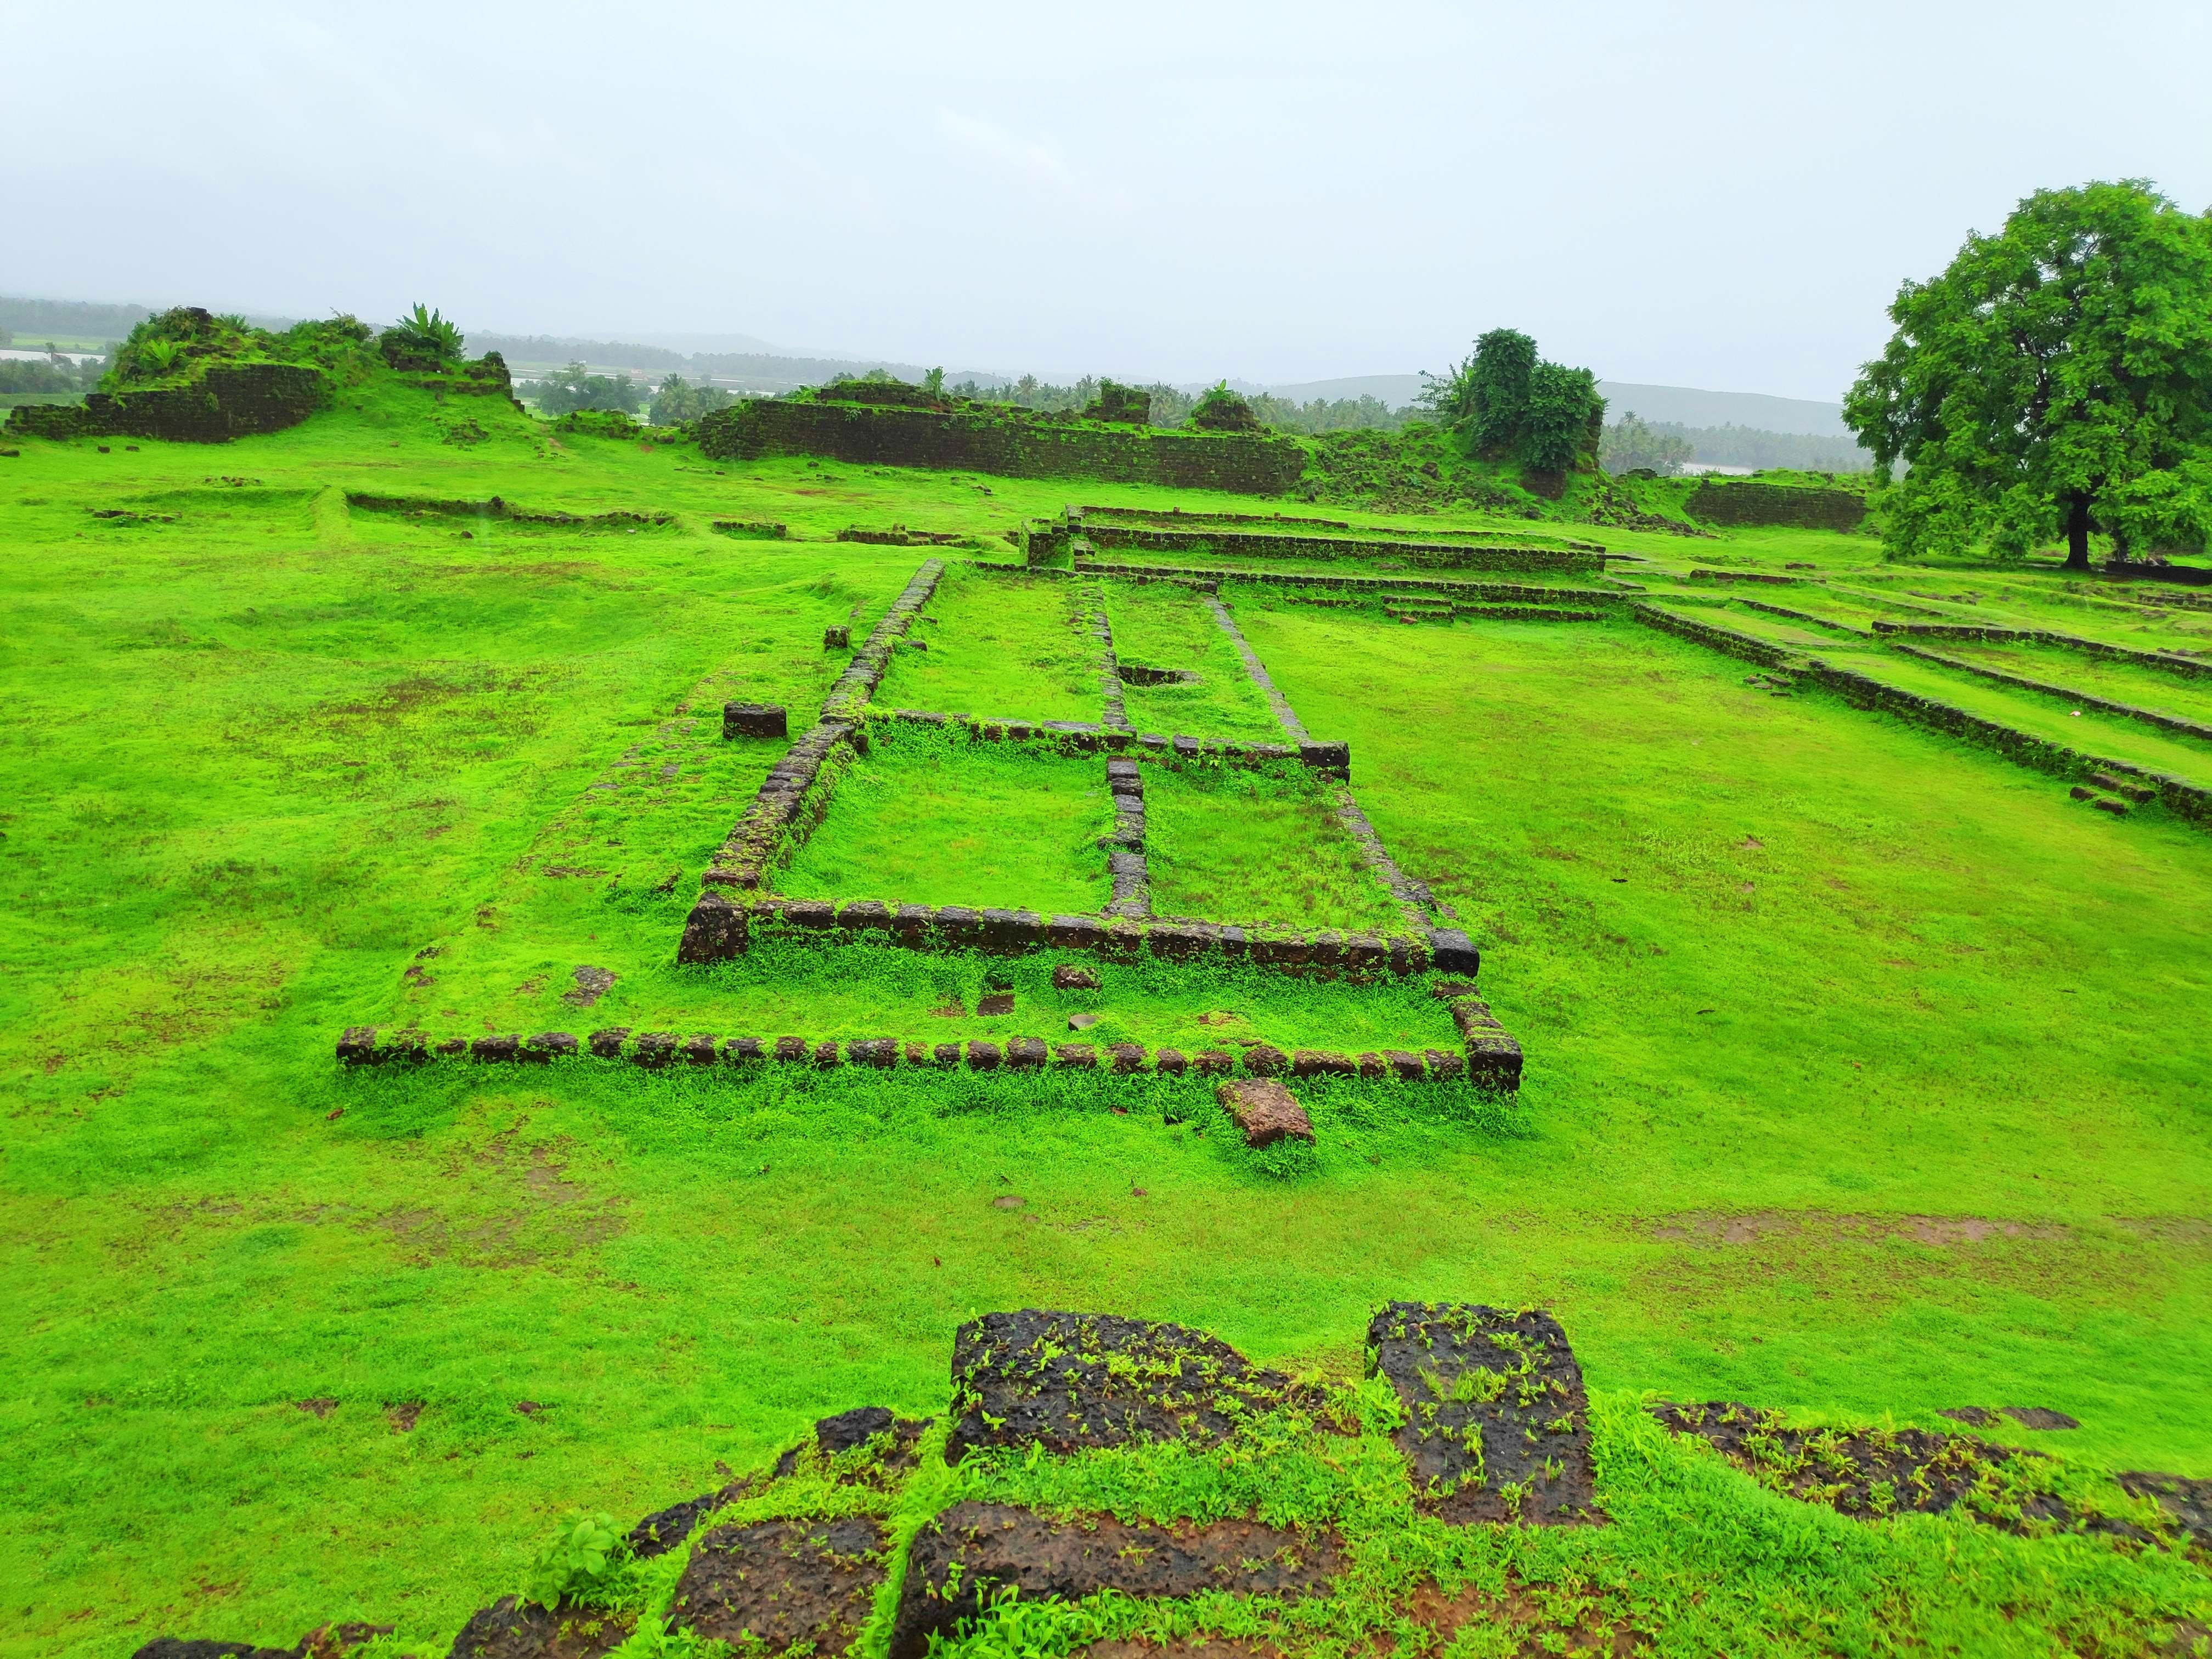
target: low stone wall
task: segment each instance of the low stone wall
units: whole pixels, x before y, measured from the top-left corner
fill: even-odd
[[[1866,497],[1849,490],[1748,483],[1721,484],[1708,479],[1687,497],[1684,507],[1692,517],[1705,523],[1730,526],[1791,526],[1848,532],[1859,528],[1866,517]]]
[[[1423,568],[1479,568],[1596,574],[1605,568],[1602,553],[1562,548],[1537,548],[1407,540],[1358,535],[1332,536],[1252,530],[1164,529],[1085,521],[1079,533],[1095,550],[1133,549],[1150,551],[1209,554],[1232,558],[1312,558],[1352,561],[1393,559]],[[1033,534],[1030,544],[1030,557],[1051,556],[1066,545],[1064,538]]]
[[[2002,671],[1893,640],[1889,647],[1898,653],[1999,684],[2064,701],[2079,707],[2121,716],[2198,740],[2212,741],[2211,726]]]
[[[2203,825],[2212,825],[2212,792],[2177,778],[2114,760],[2092,756],[2066,745],[2004,726],[1972,713],[1816,660],[1810,665],[1804,676],[1857,707],[1893,714],[1995,751],[2019,764],[2061,777],[2081,777],[2097,769],[2139,779],[2156,791],[2160,802],[2179,816]]]
[[[300,422],[330,402],[331,385],[320,370],[305,364],[213,363],[189,385],[113,393],[90,392],[81,408],[72,405],[22,405],[10,416],[9,430],[27,435],[58,439],[99,435],[129,435],[164,441],[208,443],[284,429]]]
[[[1108,959],[1213,960],[1252,963],[1294,974],[1328,977],[1403,976],[1431,969],[1474,978],[1480,953],[1462,930],[1437,928],[1415,936],[1263,928],[1174,919],[1043,915],[1027,909],[890,903],[873,900],[834,902],[742,894],[718,888],[702,894],[686,924],[678,960],[695,963],[728,960],[746,953],[756,934],[808,934],[862,940],[928,951],[976,950],[991,954],[1024,954],[1048,949],[1075,951]]]
[[[404,515],[501,520],[507,522],[586,530],[612,530],[664,526],[675,522],[673,514],[665,512],[644,513],[620,510],[582,515],[562,511],[525,511],[495,495],[483,501],[383,495],[349,490],[344,496],[349,509]]]
[[[1465,1080],[1504,1092],[1518,1088],[1521,1052],[1476,999],[1453,1004],[1455,1023],[1477,1033],[1467,1053],[1434,1048],[1359,1053],[1253,1045],[1235,1054],[1222,1049],[1150,1049],[1135,1043],[1048,1042],[1039,1037],[935,1042],[886,1036],[864,1039],[750,1038],[608,1028],[580,1037],[567,1031],[437,1039],[416,1029],[346,1028],[337,1043],[336,1059],[344,1066],[414,1065],[435,1060],[501,1065],[540,1065],[582,1058],[621,1061],[647,1068],[749,1067],[769,1062],[824,1069],[848,1066],[888,1073],[902,1067],[995,1072],[1084,1071],[1196,1078],[1341,1076],[1401,1082]],[[1469,1003],[1481,1013],[1462,1019],[1459,1011]]]
[[[819,455],[857,464],[910,465],[1026,477],[1071,477],[1262,495],[1281,495],[1294,487],[1307,465],[1304,447],[1293,440],[1267,434],[1163,431],[1056,420],[1025,412],[955,408],[945,410],[842,403],[750,399],[706,416],[697,424],[701,451],[714,459],[747,460],[777,455]]]
[[[869,722],[894,721],[964,730],[976,741],[1042,744],[1066,754],[1140,754],[1158,759],[1254,767],[1294,761],[1325,775],[1349,776],[1349,743],[1305,738],[1292,744],[1238,743],[1150,733],[1085,723],[1000,720],[934,711],[871,708],[865,716]]]
[[[1876,620],[1870,624],[1877,634],[1915,638],[1947,639],[1990,643],[2021,642],[2040,644],[2154,667],[2190,678],[2212,677],[2212,663],[2172,653],[2137,650],[2087,638],[2050,630],[1954,623],[1903,623]]]
[[[1787,668],[1792,665],[1795,655],[1780,646],[1738,631],[1680,616],[1648,603],[1638,602],[1630,607],[1637,621],[1705,647],[1770,668]]]
[[[1158,580],[1217,584],[1224,580],[1364,592],[1431,592],[1506,602],[1614,605],[1624,601],[1625,594],[1601,589],[1551,587],[1528,584],[1488,583],[1424,577],[1358,576],[1214,567],[1121,563],[1078,556],[1073,563],[1074,573],[1132,580]]]

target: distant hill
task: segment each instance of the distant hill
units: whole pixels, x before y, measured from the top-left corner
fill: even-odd
[[[1741,427],[1767,432],[1849,439],[1839,404],[1757,394],[1602,381],[1597,389],[1607,401],[1610,419],[1632,410],[1648,422],[1662,422],[1694,428]],[[1286,385],[1273,385],[1261,388],[1277,397],[1304,402],[1372,396],[1397,408],[1411,404],[1421,388],[1418,374],[1380,374]]]

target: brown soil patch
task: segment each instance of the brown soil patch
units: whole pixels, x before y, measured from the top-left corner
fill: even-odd
[[[1409,1608],[1411,1619],[1431,1633],[1431,1652],[1441,1651],[1469,1623],[1504,1627],[1520,1637],[1515,1652],[1529,1659],[1557,1655],[1614,1656],[1621,1659],[1644,1650],[1648,1640],[1589,1595],[1552,1588],[1536,1592],[1508,1574],[1503,1593],[1493,1594],[1470,1584],[1448,1595],[1433,1581],[1417,1587]]]
[[[1883,1216],[1810,1211],[1766,1211],[1735,1213],[1688,1212],[1652,1223],[1650,1237],[1708,1248],[1757,1244],[1771,1237],[1818,1234],[1880,1241],[1903,1240],[1934,1247],[1983,1243],[1996,1239],[2055,1239],[2070,1236],[2066,1225],[1969,1216],[1950,1217],[1916,1214]]]

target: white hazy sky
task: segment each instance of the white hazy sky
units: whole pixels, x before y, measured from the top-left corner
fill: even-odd
[[[2146,176],[2194,211],[2212,202],[2212,6],[2188,3],[1796,4],[1117,4],[1111,6],[721,5],[106,4],[12,0],[0,10],[0,292],[386,319],[418,298],[479,329],[620,337],[681,331],[750,333],[782,344],[986,369],[1287,381],[1442,366],[1489,326],[1523,327],[1547,354],[1619,380],[1832,398],[1887,335],[1882,310],[1901,276],[1925,275],[2036,186]]]

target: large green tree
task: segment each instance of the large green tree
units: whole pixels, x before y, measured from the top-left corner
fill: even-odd
[[[2010,556],[2063,531],[2070,568],[2087,568],[2092,530],[2110,533],[2118,550],[2203,547],[2212,527],[2212,216],[2189,214],[2140,180],[2039,191],[2021,202],[1996,235],[1972,234],[1945,272],[1924,283],[1905,282],[1888,311],[1897,330],[1880,360],[1867,364],[1844,402],[1845,418],[1884,470],[1901,459],[1911,470],[1883,502],[1884,535],[1905,556],[1955,551],[1982,543]]]

